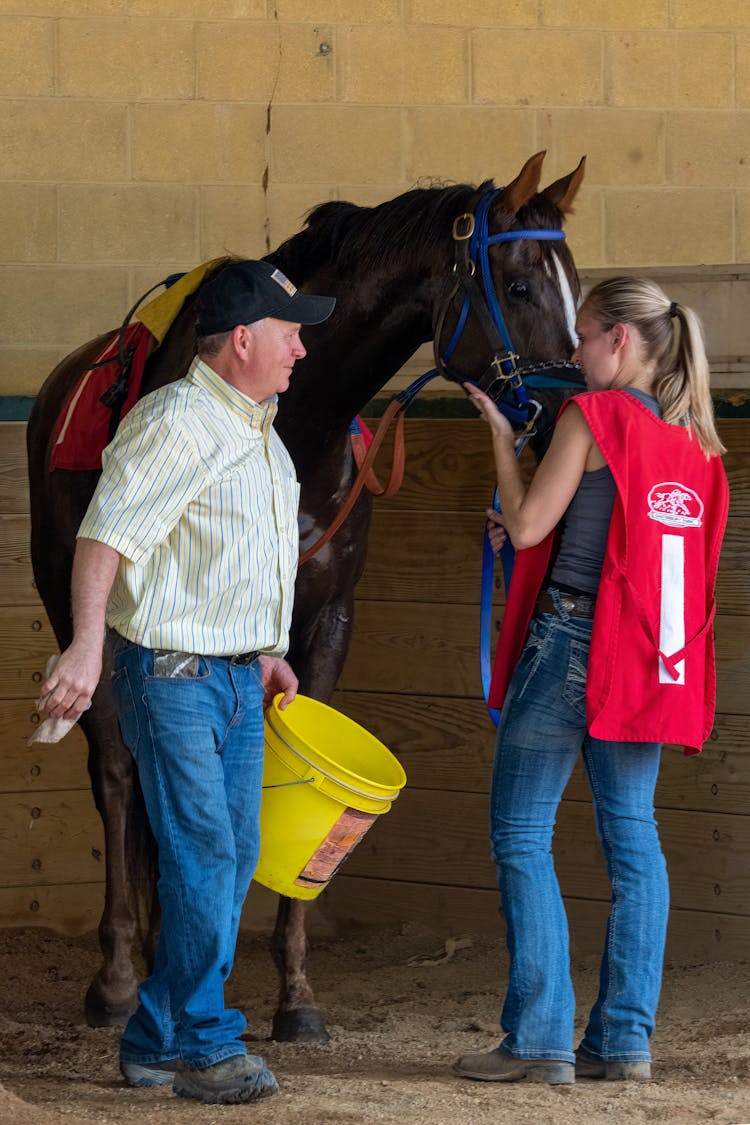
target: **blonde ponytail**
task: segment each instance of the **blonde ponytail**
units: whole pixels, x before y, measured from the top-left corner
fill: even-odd
[[[601,329],[607,331],[617,323],[633,325],[639,332],[644,348],[644,360],[655,365],[654,394],[661,408],[663,421],[687,426],[695,435],[707,458],[725,452],[716,430],[710,387],[710,374],[701,322],[693,310],[670,300],[657,284],[645,278],[616,277],[601,282],[590,291],[582,307],[599,322]]]

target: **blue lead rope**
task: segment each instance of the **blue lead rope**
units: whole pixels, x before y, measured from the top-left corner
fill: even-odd
[[[483,540],[480,610],[480,670],[483,692],[489,716],[496,728],[499,723],[500,712],[488,704],[492,672],[492,613],[494,589],[494,580],[496,559],[491,546],[488,529],[485,528]],[[508,536],[500,552],[500,557],[507,600],[515,559],[515,549]],[[494,489],[492,507],[496,512],[501,513],[501,508],[497,488]],[[516,444],[515,455],[519,455],[529,439],[530,435],[526,435]]]

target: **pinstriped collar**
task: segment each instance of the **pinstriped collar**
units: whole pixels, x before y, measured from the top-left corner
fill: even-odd
[[[205,389],[230,409],[239,414],[255,426],[262,427],[271,423],[276,415],[278,395],[258,403],[228,383],[206,363],[196,356],[185,378],[190,382]]]

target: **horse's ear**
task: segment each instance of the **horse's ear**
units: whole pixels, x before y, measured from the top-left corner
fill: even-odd
[[[500,198],[502,207],[514,215],[538,192],[543,161],[547,150],[542,150],[529,158],[514,181],[505,187]]]
[[[564,214],[572,212],[573,203],[582,182],[585,171],[586,156],[583,156],[575,170],[568,175],[561,178],[548,186],[541,194]]]

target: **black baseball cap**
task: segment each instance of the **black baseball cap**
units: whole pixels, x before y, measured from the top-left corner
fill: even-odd
[[[199,291],[196,303],[196,329],[199,336],[207,336],[228,331],[241,324],[250,324],[268,317],[306,325],[320,324],[332,314],[336,298],[301,293],[284,274],[269,262],[257,260],[233,260],[224,265]]]

